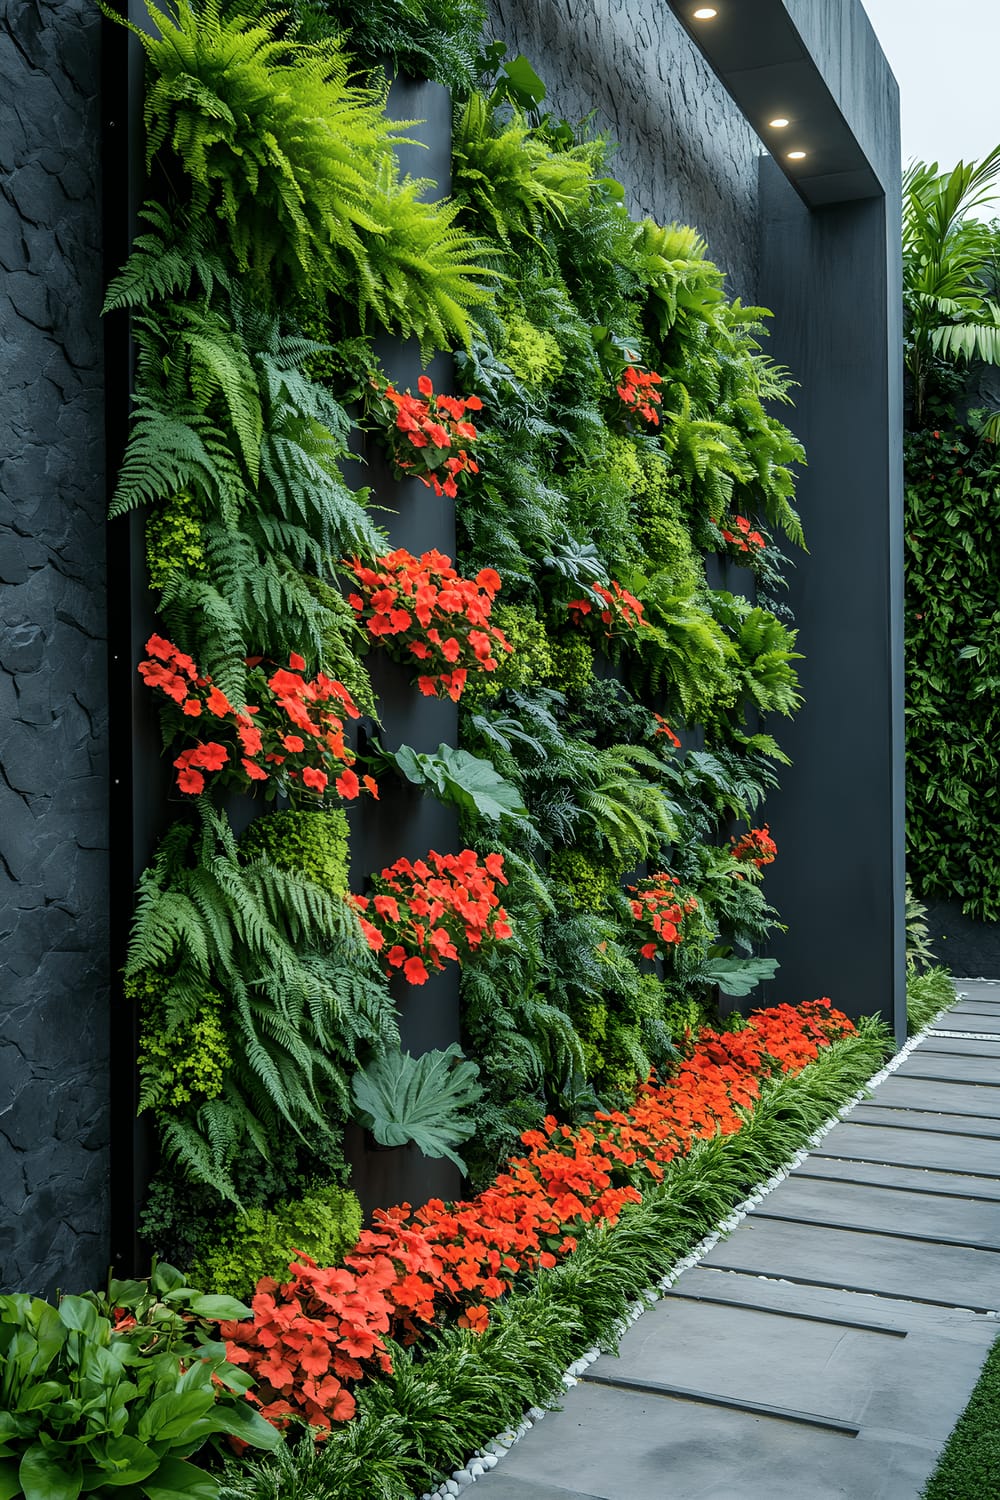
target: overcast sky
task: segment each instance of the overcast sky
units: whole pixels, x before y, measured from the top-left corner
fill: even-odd
[[[865,0],[861,0],[900,87],[903,159],[919,158],[949,170],[960,160],[979,161],[1000,141],[1000,0]]]

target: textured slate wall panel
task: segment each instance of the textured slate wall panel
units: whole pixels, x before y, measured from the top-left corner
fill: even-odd
[[[9,0],[0,6],[0,499],[0,1217],[0,1286],[27,1290],[78,1289],[104,1280],[107,1260],[107,846],[104,465],[98,90],[101,23],[98,9],[86,0]]]
[[[666,5],[631,6],[624,0],[490,0],[489,15],[494,34],[508,44],[508,57],[523,52],[548,86],[545,108],[576,122],[594,111],[594,126],[619,144],[609,168],[625,185],[630,212],[667,224],[675,220],[694,225],[708,242],[710,257],[727,272],[729,293],[753,301],[757,277],[757,138]]]

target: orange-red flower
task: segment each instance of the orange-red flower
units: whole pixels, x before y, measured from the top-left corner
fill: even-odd
[[[191,796],[204,792],[206,770],[242,784],[269,783],[294,796],[300,787],[321,798],[336,773],[340,796],[355,798],[361,787],[351,768],[355,758],[344,737],[344,717],[358,718],[360,713],[344,685],[319,673],[308,681],[304,657],[292,652],[288,668],[277,668],[267,677],[261,658],[248,659],[248,684],[260,701],[237,710],[207,676],[200,676],[193,661],[164,638],[154,635],[147,642],[149,658],[137,668],[146,683],[182,707],[184,733],[204,736],[180,752],[174,761],[180,790]],[[365,777],[366,788],[377,796],[374,780]]]
[[[502,583],[493,569],[482,569],[475,580],[462,578],[452,566],[450,557],[432,550],[417,557],[402,548],[373,560],[371,568],[356,557],[344,565],[353,573],[361,592],[349,594],[349,603],[370,636],[406,664],[421,663],[415,684],[424,696],[460,698],[470,670],[491,672],[497,669],[500,654],[513,649],[501,629],[489,623],[494,598]]]

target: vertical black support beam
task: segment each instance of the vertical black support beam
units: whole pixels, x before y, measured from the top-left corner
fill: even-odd
[[[792,763],[766,808],[780,857],[768,875],[768,894],[790,928],[772,947],[782,966],[774,991],[791,1002],[826,994],[852,1017],[880,1013],[905,1038],[904,823],[904,752],[902,654],[902,404],[898,136],[884,142],[886,195],[809,210],[771,159],[761,160],[761,301],[775,313],[769,353],[790,367],[799,383],[793,424],[810,460],[798,486],[809,550],[792,575],[790,596],[800,633],[803,709],[779,734]]]
[[[145,565],[143,515],[135,512],[108,524],[108,565],[111,859],[110,915],[112,978],[111,1005],[111,1265],[118,1276],[144,1269],[145,1254],[138,1236],[138,1218],[150,1176],[153,1149],[148,1119],[137,1118],[138,1088],[137,1064],[139,1020],[136,1005],[124,998],[120,971],[126,955],[136,884],[166,826],[169,781],[155,706],[135,671],[155,622]],[[140,43],[125,27],[106,18],[103,43],[105,177],[115,188],[104,195],[105,282],[111,281],[124,264],[139,225],[138,213],[146,195],[142,122],[146,60]],[[128,315],[117,311],[105,320],[106,424],[110,497],[128,434],[135,356]],[[140,0],[122,0],[121,11],[136,25],[150,29],[150,19]]]
[[[379,804],[366,799],[352,812],[351,888],[362,892],[367,876],[400,858],[421,859],[432,849],[444,853],[458,849],[457,817],[453,810],[407,783],[385,777]],[[371,486],[375,502],[391,510],[387,525],[392,544],[418,554],[435,548],[454,559],[456,546],[454,501],[438,496],[414,477],[396,481],[380,445],[370,440],[366,445],[367,470],[359,481]],[[422,697],[412,683],[410,671],[377,649],[367,658],[382,720],[380,739],[385,749],[396,750],[404,742],[423,754],[458,742],[457,706],[449,700]],[[423,1202],[430,1196],[457,1197],[461,1185],[458,1171],[449,1161],[427,1159],[413,1146],[387,1151],[373,1149],[358,1130],[350,1131],[348,1143],[355,1188],[366,1211],[402,1201]],[[389,92],[388,113],[392,119],[422,122],[405,130],[408,137],[422,144],[399,148],[400,165],[404,175],[434,179],[441,197],[449,192],[451,176],[451,104],[449,92],[439,85],[395,79]],[[415,1056],[460,1040],[458,966],[451,965],[416,988],[395,977],[391,985],[399,1007],[402,1046]],[[399,388],[415,391],[424,368],[417,345],[384,336],[376,340],[376,354],[383,369]],[[452,392],[454,364],[449,354],[437,354],[426,369],[437,391]]]

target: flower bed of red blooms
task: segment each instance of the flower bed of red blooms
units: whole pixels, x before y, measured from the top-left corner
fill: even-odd
[[[407,1205],[379,1212],[341,1268],[323,1268],[302,1255],[284,1286],[266,1278],[257,1285],[252,1320],[222,1324],[230,1361],[246,1367],[257,1382],[262,1413],[279,1427],[295,1417],[322,1431],[355,1414],[354,1386],[391,1366],[385,1337],[412,1342],[449,1316],[474,1331],[487,1327],[490,1305],[510,1290],[517,1276],[552,1267],[576,1248],[578,1234],[593,1223],[615,1224],[626,1205],[642,1201],[641,1184],[663,1180],[665,1166],[700,1139],[738,1131],[767,1077],[801,1071],[828,1043],[853,1031],[853,1024],[826,999],[756,1012],[746,1029],[735,1033],[702,1030],[676,1074],[661,1082],[647,1081],[627,1111],[597,1112],[587,1125],[569,1127],[547,1116],[540,1128],[523,1133],[524,1155],[512,1159],[493,1185],[471,1201],[449,1205],[433,1199],[415,1212]]]
[[[506,885],[501,854],[487,854],[481,862],[475,851],[441,855],[431,850],[426,861],[401,858],[373,878],[371,895],[348,897],[358,913],[360,925],[371,950],[384,954],[388,974],[400,969],[411,984],[423,985],[431,972],[443,969],[447,960],[460,961],[488,941],[508,939],[513,933],[496,892],[496,882]]]
[[[341,798],[356,799],[362,786],[352,766],[356,757],[345,741],[343,715],[356,720],[360,714],[345,686],[321,673],[307,681],[304,658],[292,653],[288,669],[278,667],[269,675],[261,667],[262,658],[249,658],[248,687],[260,701],[236,709],[208,675],[201,675],[193,659],[154,633],[145,644],[150,657],[137,667],[146,685],[165,694],[179,709],[196,743],[181,751],[173,762],[180,791],[196,797],[205,789],[206,773],[218,773],[243,785],[273,781],[293,795],[300,789],[321,798],[332,780]],[[365,787],[377,798],[377,785],[371,776],[363,777]]]
[[[450,558],[435,550],[417,557],[402,548],[375,559],[371,568],[355,557],[347,564],[362,592],[350,594],[348,601],[374,641],[382,641],[409,665],[419,664],[418,689],[425,695],[459,699],[470,671],[495,672],[498,651],[509,652],[513,649],[500,628],[488,623],[493,601],[502,583],[494,569],[482,569],[473,581],[462,577],[452,567]]]
[[[423,375],[418,378],[418,398],[409,392],[399,393],[390,382],[383,388],[379,382],[372,381],[393,436],[400,435],[393,448],[393,458],[397,470],[414,476],[440,496],[456,497],[457,479],[463,472],[478,473],[480,469],[463,445],[477,441],[478,431],[465,417],[467,410],[482,410],[481,398],[473,395],[460,399],[441,394],[435,396],[431,379]],[[446,474],[443,483],[437,474],[440,469]]]

